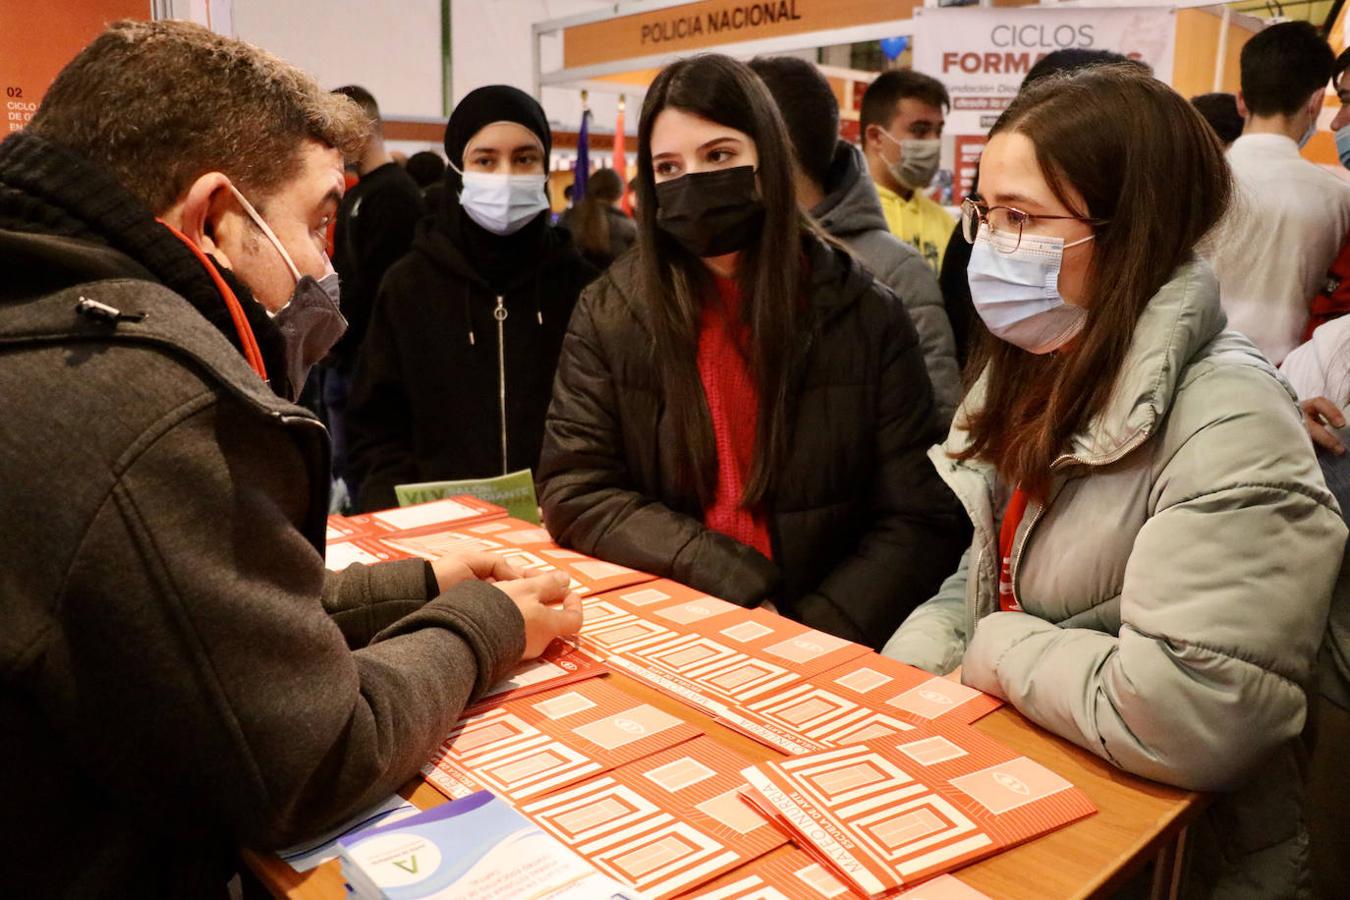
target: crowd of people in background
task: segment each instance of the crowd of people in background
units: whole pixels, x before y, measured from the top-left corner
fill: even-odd
[[[1330,85],[1344,104],[1331,123],[1341,163],[1350,169],[1350,65],[1306,22],[1268,26],[1241,50],[1241,93],[1182,98],[1140,63],[1102,50],[1059,50],[1040,59],[993,128],[958,218],[930,196],[951,99],[940,80],[910,69],[882,72],[862,96],[859,145],[841,139],[839,103],[819,68],[797,57],[690,56],[661,69],[642,103],[633,181],[601,168],[556,222],[548,192],[554,137],[540,103],[510,85],[479,86],[454,107],[442,149],[399,160],[384,142],[377,99],[358,85],[328,91],[268,53],[188,24],[115,24],[62,71],[28,129],[0,143],[0,390],[9,423],[0,444],[7,479],[0,528],[27,568],[7,578],[0,743],[9,749],[0,787],[33,826],[0,852],[5,871],[78,890],[111,883],[197,894],[217,889],[237,845],[272,846],[315,834],[399,787],[475,694],[581,621],[580,603],[555,576],[527,577],[484,554],[323,571],[324,515],[395,507],[397,485],[533,471],[544,523],[559,544],[781,614],[1001,697],[1034,722],[1134,774],[1216,795],[1191,831],[1189,886],[1212,897],[1337,895],[1350,881],[1350,815],[1342,762],[1350,740],[1350,571],[1342,571],[1350,493],[1345,414],[1350,380],[1350,181],[1302,158]],[[100,867],[34,868],[57,840]],[[73,758],[93,750],[100,765],[72,781]],[[160,865],[168,822],[185,846]]]

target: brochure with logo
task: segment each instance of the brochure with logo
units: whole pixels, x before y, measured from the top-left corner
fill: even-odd
[[[329,517],[329,527],[347,531],[349,537],[378,537],[397,532],[416,532],[448,526],[461,527],[504,516],[506,512],[502,507],[470,496],[456,496],[430,502],[346,517]]]
[[[522,664],[511,675],[489,688],[466,712],[470,713],[482,711],[508,701],[606,674],[610,669],[592,655],[565,639],[555,639],[538,658]]]
[[[511,515],[533,521],[539,522],[539,509],[531,470],[523,469],[493,478],[401,484],[395,486],[395,496],[401,507],[449,497],[468,495],[505,507]]]
[[[855,743],[909,730],[913,726],[938,721],[968,724],[1002,705],[1002,701],[972,688],[870,652],[830,670],[776,692],[726,710],[719,715],[723,723],[774,748],[794,754]]]
[[[554,791],[701,735],[701,731],[690,723],[605,684],[602,680],[592,679],[512,701],[460,720],[422,771],[427,780],[449,797],[456,798],[487,788],[515,803]]]
[[[521,812],[564,843],[577,850],[602,871],[656,899],[672,897],[785,845],[786,837],[740,796],[747,785],[740,772],[750,761],[706,737],[699,737],[519,807]]]
[[[848,900],[862,896],[805,852],[795,847],[784,847],[750,864],[737,869],[685,895],[690,900],[825,900]],[[903,890],[891,896],[908,900],[992,900],[988,896],[949,875],[940,875],[912,888]]]
[[[607,877],[492,794],[483,791],[389,825],[367,829],[344,838],[339,842],[342,872],[353,893],[359,900],[433,898],[441,900],[578,900],[639,900],[639,895]]]
[[[802,848],[867,897],[882,896],[998,852],[1093,814],[1096,810],[1086,795],[1061,776],[964,725],[918,727],[904,734],[749,767],[742,772],[750,786],[745,796]]]

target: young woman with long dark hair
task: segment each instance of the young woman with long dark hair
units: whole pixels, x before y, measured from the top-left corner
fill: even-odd
[[[420,224],[410,252],[383,279],[356,369],[348,415],[352,470],[361,486],[354,506],[363,511],[396,505],[396,485],[415,482],[486,478],[537,465],[550,388],[565,329],[580,292],[599,272],[581,257],[567,231],[552,226],[546,190],[552,137],[544,111],[535,99],[512,86],[492,85],[474,89],[459,102],[447,124],[444,144],[449,164],[439,202]]]
[[[558,223],[571,231],[577,246],[584,258],[598,269],[603,270],[633,245],[636,239],[636,225],[617,206],[623,195],[624,185],[615,170],[603,168],[591,174],[588,180],[585,194]]]
[[[972,518],[976,537],[956,573],[903,624],[883,652],[938,673],[960,668],[963,682],[1006,699],[1027,717],[1130,772],[1193,789],[1222,792],[1188,843],[1195,885],[1218,896],[1289,896],[1298,893],[1302,864],[1299,780],[1293,745],[1304,723],[1306,693],[1346,532],[1320,474],[1293,398],[1249,339],[1225,329],[1216,278],[1194,249],[1221,219],[1230,199],[1230,176],[1215,134],[1187,102],[1160,81],[1124,67],[1106,67],[1038,82],[1017,97],[993,128],[981,162],[981,201],[964,206],[972,300],[991,333],[972,364],[979,379],[967,394],[947,442],[929,455]]]
[[[921,351],[904,307],[841,249],[826,242],[797,211],[788,143],[776,106],[750,69],[722,55],[681,60],[662,71],[647,93],[639,129],[639,252],[619,260],[580,300],[564,343],[538,476],[545,522],[561,544],[678,580],[748,607],[769,600],[786,614],[834,634],[876,646],[956,563],[969,531],[958,507],[925,458],[925,449],[940,435]]]

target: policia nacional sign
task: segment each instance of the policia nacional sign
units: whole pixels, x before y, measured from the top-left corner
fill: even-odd
[[[568,27],[563,34],[564,68],[569,69],[674,52],[688,51],[741,42],[909,18],[914,7],[922,4],[920,0],[705,0]]]

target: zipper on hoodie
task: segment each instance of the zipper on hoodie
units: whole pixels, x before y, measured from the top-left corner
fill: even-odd
[[[508,316],[508,312],[504,305],[504,297],[500,294],[496,298],[496,305],[493,314],[497,324],[498,346],[500,432],[502,471],[503,476],[508,473],[508,452],[505,354],[504,323]]]

